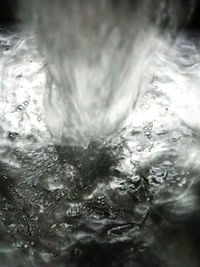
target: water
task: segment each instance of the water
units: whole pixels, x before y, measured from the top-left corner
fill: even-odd
[[[139,93],[141,81],[148,67],[148,59],[157,47],[156,38],[162,29],[165,35],[173,33],[180,21],[175,16],[182,11],[179,0],[175,5],[170,1],[140,1],[140,3],[133,3],[129,1],[95,1],[89,0],[83,3],[79,1],[47,1],[41,1],[36,1],[31,9],[30,23],[35,32],[39,45],[39,49],[43,54],[47,62],[47,90],[45,110],[46,121],[50,131],[55,138],[55,142],[70,145],[79,145],[87,147],[90,142],[102,139],[122,128],[124,121],[136,102]],[[176,9],[177,14],[173,13]]]
[[[132,55],[129,49],[113,51],[120,54],[113,69],[113,58],[109,59],[109,46],[97,46],[97,55],[102,52],[108,62],[108,73],[114,71],[117,75],[108,75],[100,61],[94,61],[92,70],[87,60],[93,60],[93,53],[91,59],[87,46],[78,45],[85,53],[80,56],[78,48],[72,58],[66,51],[63,42],[69,41],[57,31],[53,37],[59,47],[52,46],[52,53],[48,53],[50,42],[44,43],[52,32],[37,33],[1,34],[1,46],[0,63],[1,69],[0,108],[1,132],[0,145],[1,178],[0,185],[0,229],[1,233],[0,252],[0,266],[53,266],[148,266],[186,266],[199,267],[198,260],[186,230],[181,231],[192,214],[199,212],[199,198],[195,190],[199,182],[199,156],[200,152],[199,133],[199,97],[198,82],[200,70],[199,61],[199,39],[195,37],[180,35],[173,42],[166,34],[161,36],[158,31],[161,20],[157,20],[154,26],[148,27],[148,11],[142,21],[137,16],[132,19],[146,25],[145,32],[139,27],[134,41],[127,39],[128,43],[135,48]],[[124,67],[131,67],[131,73],[125,75],[118,68],[124,59]],[[102,89],[97,98],[95,85],[108,86],[108,92]],[[63,86],[71,82],[72,76],[77,81],[73,90]],[[107,85],[112,82],[118,84],[118,74],[123,83],[114,88]],[[112,28],[114,16],[111,12],[111,19],[105,21]],[[95,75],[99,73],[106,76],[106,85],[102,82],[105,77]],[[62,13],[59,4],[54,12]],[[87,76],[87,87],[81,78]],[[139,14],[147,9],[141,5]],[[77,25],[78,36],[84,40]],[[76,70],[82,72],[81,77],[76,75]],[[130,37],[130,32],[124,32],[124,36]],[[96,40],[95,45],[91,45],[90,49],[96,49]],[[147,65],[143,63],[148,54]],[[80,9],[71,14],[80,14]],[[112,34],[107,44],[113,41]],[[92,116],[96,112],[103,116]],[[50,16],[45,16],[49,24]],[[71,68],[70,75],[65,71]],[[129,28],[125,19],[125,28]],[[70,33],[74,27],[70,24]],[[68,35],[68,28],[63,30]],[[131,83],[131,86],[120,86]],[[98,13],[92,5],[92,10]],[[72,112],[71,118],[67,113]],[[101,80],[96,81],[95,76]],[[104,106],[105,99],[108,103]]]

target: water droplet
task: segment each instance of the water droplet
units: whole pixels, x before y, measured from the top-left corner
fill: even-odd
[[[145,134],[146,136],[150,136],[152,134],[148,131],[146,131]]]

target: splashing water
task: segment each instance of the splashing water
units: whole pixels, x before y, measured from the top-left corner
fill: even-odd
[[[159,1],[140,1],[140,3],[133,3],[129,1],[113,1],[109,0],[97,1],[90,0],[84,1],[44,1],[36,1],[33,10],[33,18],[31,22],[36,33],[40,48],[47,61],[48,77],[45,110],[47,124],[57,143],[72,145],[82,145],[86,147],[92,141],[96,141],[106,137],[121,128],[127,116],[137,100],[141,80],[146,70],[148,58],[156,47],[156,37],[163,22],[163,13],[169,20],[166,26],[172,31],[176,28],[177,22],[173,13],[169,16],[171,2]],[[180,9],[178,1],[175,8]]]
[[[155,26],[149,26],[149,13],[153,12],[145,2],[138,6],[133,18],[116,21],[117,32],[111,30],[116,18],[124,18],[130,8],[119,10],[116,17],[107,5],[88,8],[87,4],[83,13],[69,1],[69,28],[67,19],[60,20],[66,7],[52,4],[46,17],[46,2],[37,5],[37,0],[35,6],[38,15],[35,19],[37,33],[5,34],[1,34],[1,44],[0,65],[1,69],[0,108],[1,132],[0,145],[0,230],[1,234],[0,251],[0,265],[16,267],[29,266],[34,267],[109,266],[146,266],[150,264],[150,258],[156,258],[152,266],[199,267],[198,263],[191,259],[193,254],[187,249],[188,258],[183,254],[178,263],[173,255],[179,248],[188,248],[187,237],[182,237],[182,242],[176,246],[171,254],[169,244],[162,248],[165,232],[170,222],[175,222],[179,226],[181,221],[198,209],[198,197],[193,188],[199,183],[199,158],[200,152],[198,115],[200,99],[198,85],[200,69],[200,50],[197,38],[192,39],[186,36],[178,36],[174,43],[168,38],[157,34],[161,19],[156,20]],[[85,14],[97,24],[83,25],[84,17],[79,17],[79,25],[75,25],[78,14]],[[103,36],[99,34],[100,28],[93,32],[97,25],[104,25]],[[134,21],[138,27],[128,28]],[[144,60],[148,55],[148,64],[144,65]],[[97,23],[98,19],[106,25]],[[87,47],[90,37],[92,43]],[[158,261],[162,254],[162,262]],[[73,50],[70,55],[68,48]]]

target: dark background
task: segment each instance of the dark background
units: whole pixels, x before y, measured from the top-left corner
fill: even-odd
[[[196,2],[196,3],[194,12],[192,17],[188,25],[185,26],[187,30],[198,30],[196,31],[200,30],[200,1],[198,0]]]
[[[1,0],[0,3],[0,27],[9,27],[14,25],[19,22],[19,18],[17,18],[17,13],[18,5],[17,3],[21,0]],[[188,25],[183,25],[182,29],[183,28],[187,30],[200,30],[200,0],[196,0],[196,4],[194,12],[192,17],[189,23],[186,24]],[[183,5],[186,9],[186,13],[188,8],[188,3],[192,3],[194,0],[181,0]],[[30,4],[31,4],[31,0],[30,0]],[[173,1],[178,1],[176,0],[175,0]]]
[[[17,9],[18,5],[16,0],[1,0],[0,3],[0,25],[3,26],[9,26],[13,24],[17,23],[17,17],[16,19]]]

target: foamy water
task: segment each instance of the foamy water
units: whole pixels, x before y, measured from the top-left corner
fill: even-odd
[[[38,44],[38,49],[43,55],[47,63],[47,81],[46,86],[45,109],[46,122],[50,131],[55,138],[55,142],[70,145],[81,145],[87,147],[90,142],[107,138],[121,128],[136,102],[140,91],[140,85],[144,75],[150,67],[148,61],[157,48],[157,38],[162,30],[166,38],[175,31],[181,20],[177,15],[182,11],[179,0],[175,3],[162,1],[141,1],[135,4],[128,1],[119,2],[111,1],[95,1],[89,0],[85,2],[63,1],[50,2],[44,1],[35,1],[31,9],[31,27],[35,31]]]

